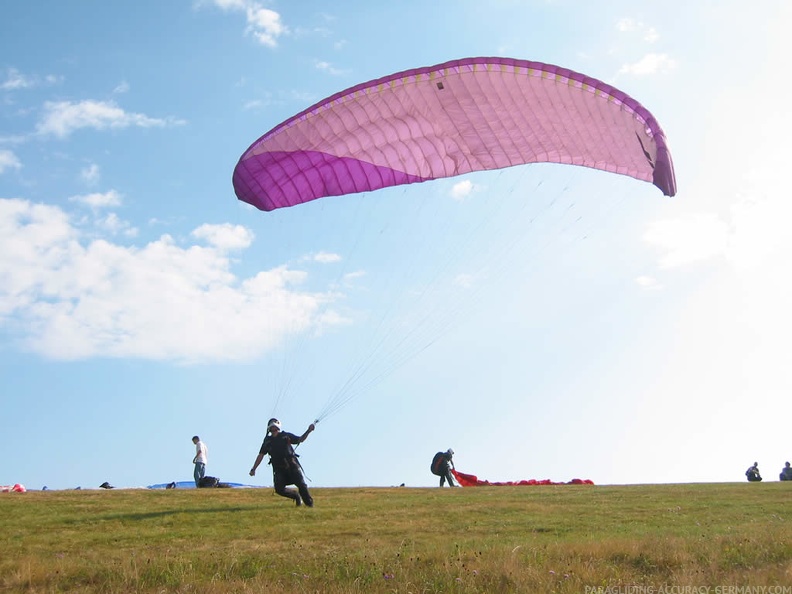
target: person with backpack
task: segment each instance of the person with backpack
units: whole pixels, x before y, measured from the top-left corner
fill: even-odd
[[[314,502],[307,487],[298,458],[292,446],[302,443],[315,428],[314,423],[310,424],[307,430],[300,436],[287,432],[282,431],[280,422],[275,418],[268,420],[267,434],[262,443],[259,453],[249,474],[255,477],[256,470],[262,461],[264,456],[268,454],[270,458],[269,464],[272,466],[274,487],[277,494],[295,501],[296,506],[301,506],[304,502],[307,507],[313,507]],[[298,490],[286,489],[286,485],[295,485]]]
[[[196,435],[191,438],[196,447],[196,452],[193,459],[194,469],[194,477],[196,488],[200,487],[200,481],[204,478],[207,460],[207,449],[204,443],[200,440],[199,436]]]
[[[435,453],[430,468],[432,474],[440,477],[439,486],[442,488],[447,480],[450,487],[456,487],[451,470],[454,466],[453,459],[454,451],[450,447],[447,451]]]

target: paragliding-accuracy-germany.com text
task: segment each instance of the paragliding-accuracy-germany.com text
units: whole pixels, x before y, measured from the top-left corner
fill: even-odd
[[[583,594],[792,594],[792,586],[747,586],[729,585],[707,586],[673,585],[664,585],[658,586],[629,584],[631,585],[599,586],[586,586]]]

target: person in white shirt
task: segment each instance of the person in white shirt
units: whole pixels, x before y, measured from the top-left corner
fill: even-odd
[[[205,472],[207,460],[207,448],[197,435],[192,437],[192,441],[196,447],[196,453],[193,459],[194,467],[194,478],[196,487],[199,487],[201,479],[205,476]]]

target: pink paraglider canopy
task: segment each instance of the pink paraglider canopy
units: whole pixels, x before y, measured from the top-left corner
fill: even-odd
[[[481,57],[457,60],[434,66],[404,71],[349,88],[320,102],[280,124],[258,139],[240,158],[232,178],[238,198],[268,212],[323,197],[376,190],[384,187],[421,182],[473,172],[541,162],[577,165],[616,173],[653,183],[668,197],[676,194],[675,174],[665,135],[652,114],[630,96],[603,82],[561,67],[518,59]]]

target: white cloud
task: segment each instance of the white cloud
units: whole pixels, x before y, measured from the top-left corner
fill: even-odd
[[[5,149],[0,149],[0,174],[4,173],[7,169],[20,169],[22,165],[20,161],[16,155],[11,150]]]
[[[450,193],[452,197],[456,200],[462,200],[466,198],[473,193],[476,188],[472,182],[468,180],[465,180],[458,182],[453,185]]]
[[[111,190],[104,193],[95,193],[73,196],[69,198],[70,201],[85,205],[95,209],[117,207],[121,205],[122,201],[121,195],[116,190]]]
[[[781,195],[773,198],[741,200],[730,206],[727,220],[714,213],[693,213],[673,219],[658,221],[648,227],[643,239],[659,251],[658,263],[661,268],[671,269],[719,258],[727,262],[739,273],[753,274],[751,270],[760,269],[778,261],[786,261],[792,253],[792,240],[787,230],[789,217],[792,217],[792,208]]]
[[[755,286],[768,285],[775,285],[780,282],[788,285],[785,292],[792,295],[792,285],[786,272],[792,252],[792,236],[788,232],[789,221],[792,216],[792,208],[782,191],[770,197],[759,199],[743,199],[732,205],[729,212],[732,223],[726,258],[733,266],[736,272]],[[765,275],[765,280],[758,280],[759,275]]]
[[[225,251],[241,250],[250,246],[254,238],[253,232],[246,228],[240,225],[224,224],[204,224],[193,231],[192,234],[195,238],[202,239],[212,246],[220,250]]]
[[[124,81],[121,81],[113,90],[113,94],[123,94],[128,92],[130,88],[130,86],[128,82]]]
[[[650,224],[642,239],[662,252],[658,264],[662,268],[675,268],[712,259],[713,257],[725,255],[729,239],[729,226],[715,214],[707,213],[694,213],[679,218],[659,221]]]
[[[244,12],[246,17],[247,26],[245,32],[251,35],[261,44],[270,47],[276,47],[278,38],[289,31],[281,21],[280,14],[270,9],[266,8],[260,3],[253,0],[213,0],[214,5],[225,11]]]
[[[628,74],[638,76],[644,76],[654,74],[660,72],[668,72],[676,68],[676,62],[669,55],[662,53],[649,53],[637,62],[630,64],[623,65],[620,69],[619,74]]]
[[[48,298],[50,292],[40,275],[43,270],[55,271],[58,264],[74,246],[77,231],[71,226],[65,213],[56,207],[34,204],[21,200],[0,199],[0,322],[29,302],[29,292],[36,288],[43,299]]]
[[[113,235],[123,235],[127,237],[133,237],[137,236],[138,232],[137,228],[133,227],[129,222],[123,220],[115,213],[110,213],[105,216],[96,219],[95,224],[98,229]]]
[[[169,234],[142,246],[125,247],[102,239],[86,241],[61,208],[18,200],[0,200],[0,328],[31,351],[47,357],[69,360],[96,357],[135,357],[186,362],[252,359],[279,345],[290,333],[312,331],[322,325],[343,323],[341,317],[326,308],[332,297],[329,293],[301,292],[295,288],[308,279],[306,273],[281,266],[240,280],[230,271],[231,263],[226,254],[226,249],[247,247],[253,236],[246,228],[230,225],[203,225],[192,234],[209,242],[208,248],[196,245],[180,246]]]
[[[44,114],[37,127],[37,131],[41,134],[50,134],[60,137],[66,137],[75,131],[84,128],[92,128],[100,130],[109,129],[121,129],[131,127],[161,127],[183,123],[182,121],[170,119],[152,118],[142,114],[127,112],[112,102],[86,100],[76,103],[66,101],[45,103]]]
[[[644,289],[651,290],[657,290],[662,288],[662,284],[654,277],[646,275],[643,275],[636,277],[635,282],[638,286]]]
[[[136,237],[139,231],[127,221],[121,219],[116,213],[100,214],[103,209],[120,207],[122,203],[122,195],[115,190],[110,190],[104,193],[93,193],[69,197],[70,202],[77,203],[89,207],[93,213],[92,222],[95,228],[93,232],[108,233],[114,236],[121,235],[128,237]]]
[[[313,261],[321,263],[335,263],[343,260],[339,254],[324,252],[320,252],[310,257]]]
[[[276,12],[262,7],[252,2],[246,11],[248,27],[247,32],[251,34],[262,44],[271,47],[277,46],[277,38],[286,32],[286,29],[280,21],[280,15]]]

